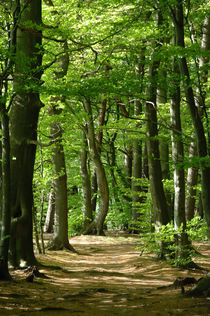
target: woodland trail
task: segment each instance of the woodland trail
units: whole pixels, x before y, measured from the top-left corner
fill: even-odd
[[[183,296],[180,290],[169,286],[179,277],[193,277],[197,279],[205,275],[205,271],[189,271],[170,267],[168,263],[156,260],[153,255],[144,254],[140,257],[136,247],[139,243],[138,237],[109,236],[105,237],[89,236],[78,236],[71,239],[71,243],[79,253],[75,254],[68,251],[47,251],[46,255],[37,255],[38,261],[45,265],[61,267],[61,269],[43,268],[39,270],[50,278],[37,278],[31,283],[25,281],[27,273],[23,271],[11,271],[16,282],[0,282],[0,315],[27,315],[51,316],[58,315],[65,316],[69,315],[84,316],[110,316],[114,315],[139,316],[149,316],[157,315],[161,316],[176,315],[185,316],[210,315],[210,298],[188,298]],[[196,259],[197,263],[206,269],[210,270],[210,246],[208,242],[200,244],[199,251],[204,255]]]

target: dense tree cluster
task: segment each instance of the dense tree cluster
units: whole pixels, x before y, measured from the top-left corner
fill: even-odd
[[[9,278],[8,261],[15,267],[36,266],[33,243],[34,235],[39,252],[44,252],[43,231],[54,233],[48,248],[76,250],[69,244],[69,234],[104,234],[104,229],[125,229],[140,234],[156,232],[157,236],[165,229],[172,226],[173,237],[170,242],[175,244],[175,258],[180,264],[189,259],[190,237],[187,226],[197,216],[207,225],[206,238],[210,235],[210,179],[208,70],[210,37],[209,4],[202,0],[162,0],[156,1],[144,0],[44,0],[0,0],[0,67],[1,160],[0,229],[0,279]],[[157,238],[158,253],[162,259],[167,256],[169,251],[169,240]]]

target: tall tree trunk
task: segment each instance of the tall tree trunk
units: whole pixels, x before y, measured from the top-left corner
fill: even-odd
[[[55,169],[54,168],[55,177],[53,183],[54,188],[55,192],[55,210],[54,227],[53,238],[49,244],[49,250],[60,250],[64,248],[74,251],[74,248],[69,244],[68,233],[68,207],[67,184],[67,180],[65,159],[64,150],[62,142],[62,128],[60,122],[56,123],[51,123],[51,134],[55,136],[57,141],[52,151],[53,152],[52,157],[53,164]],[[53,113],[55,114],[56,109],[52,109]]]
[[[177,70],[178,66],[177,60],[178,59],[174,58],[173,65],[173,73],[174,77],[172,81],[174,86],[171,86],[171,98],[170,113],[172,130],[171,134],[172,144],[172,157],[174,173],[174,227],[178,232],[176,235],[176,259],[180,260],[184,259],[188,257],[188,252],[186,251],[188,246],[188,240],[187,235],[185,231],[186,227],[185,212],[185,185],[184,162],[184,149],[182,139],[181,117],[180,114],[180,75]],[[178,231],[182,228],[181,232]],[[181,262],[178,261],[179,265]]]
[[[198,178],[198,168],[195,166],[191,166],[193,167],[188,168],[187,174],[186,189],[185,212],[186,216],[186,220],[188,221],[192,220],[195,214],[196,191],[196,187]],[[189,150],[189,157],[191,158],[196,156],[197,154],[197,147],[195,143],[193,141],[190,145]]]
[[[91,201],[91,190],[90,175],[88,171],[87,164],[88,145],[86,136],[84,132],[83,133],[83,144],[81,149],[80,158],[81,158],[80,163],[80,172],[82,180],[83,203],[83,230],[85,231],[90,223],[93,219],[93,215]]]
[[[166,225],[169,221],[168,209],[162,181],[162,177],[160,160],[158,136],[157,122],[156,99],[156,95],[157,89],[156,85],[157,75],[157,70],[160,62],[151,61],[149,67],[149,71],[148,76],[149,82],[147,88],[147,100],[145,106],[146,127],[147,147],[149,173],[150,189],[151,193],[153,210],[154,213],[155,227],[157,231],[161,225]],[[160,252],[160,257],[164,257],[164,245],[162,242]]]
[[[28,88],[38,86],[41,75],[40,68],[42,60],[40,49],[41,45],[41,33],[39,27],[41,24],[41,0],[21,0],[21,15],[17,31],[16,46],[16,62],[14,78],[14,88],[16,95],[10,113],[10,135],[11,157],[11,205],[12,217],[11,230],[10,257],[11,263],[15,266],[26,266],[36,264],[33,247],[32,228],[32,214],[33,198],[32,185],[35,155],[36,151],[37,127],[39,112],[42,105],[39,98],[39,95],[35,88]],[[30,25],[29,30],[26,25]]]
[[[96,170],[98,186],[99,190],[100,199],[99,206],[99,210],[93,222],[89,226],[84,233],[86,234],[91,233],[97,233],[97,235],[103,235],[103,226],[106,216],[108,212],[109,202],[109,191],[108,184],[103,164],[102,164],[99,153],[97,149],[95,133],[94,128],[92,112],[91,105],[89,100],[84,99],[83,104],[85,110],[88,115],[89,119],[87,123],[87,137],[89,145],[90,154],[94,165]]]
[[[140,215],[139,212],[140,208],[140,204],[141,204],[143,200],[141,195],[142,189],[142,188],[139,182],[142,177],[142,140],[136,139],[133,142],[133,157],[132,180],[132,219],[133,221],[137,221]],[[145,61],[145,53],[146,47],[145,45],[141,48],[139,60],[137,60],[135,68],[136,77],[139,82],[140,86],[140,90],[139,93],[142,93],[143,89],[144,67]],[[140,100],[135,100],[134,103],[134,116],[138,117],[142,112],[142,105]],[[140,127],[138,123],[136,127]]]
[[[133,149],[131,144],[127,144],[126,149],[125,158],[124,156],[125,172],[127,184],[127,187],[131,188],[131,185],[132,181],[131,183],[132,172],[133,156],[133,152],[132,148]]]
[[[171,179],[170,178],[169,157],[169,148],[168,139],[161,139],[159,142],[160,161],[161,163],[162,176],[163,180]],[[167,102],[167,86],[164,80],[164,84],[163,82],[163,78],[167,80],[167,75],[166,71],[161,70],[159,75],[160,79],[160,83],[158,88],[157,97],[157,106],[159,107],[164,106]],[[169,217],[170,221],[173,217],[173,211],[171,193],[166,187],[165,190],[165,194],[168,207]]]
[[[63,143],[63,129],[60,122],[53,122],[50,127],[51,129],[51,134],[55,141],[55,145],[52,151],[52,161],[53,161],[55,177],[53,183],[54,190],[55,196],[55,207],[54,230],[53,237],[49,244],[49,249],[54,250],[60,250],[64,248],[74,251],[76,250],[70,245],[68,237],[68,206],[67,183],[67,179],[65,157]],[[66,41],[63,46],[65,52],[59,59],[59,65],[58,69],[55,73],[55,80],[62,78],[67,74],[69,62],[69,59],[67,43]],[[56,97],[51,99],[52,103],[48,110],[50,115],[58,115],[63,111],[57,106],[57,101],[61,99],[61,102],[64,98]]]
[[[53,186],[49,195],[48,202],[48,207],[43,231],[46,233],[51,233],[53,232],[53,228],[55,213],[55,195],[54,188]]]
[[[208,227],[208,236],[210,239],[210,167],[205,163],[209,158],[208,147],[204,128],[199,110],[196,105],[194,94],[192,87],[190,75],[186,59],[186,57],[179,58],[180,71],[183,77],[185,93],[195,132],[197,142],[198,150],[198,154],[200,158],[201,179],[202,193],[202,198],[203,206],[205,217]],[[178,3],[176,7],[176,13],[172,8],[172,14],[174,21],[176,31],[177,41],[177,45],[185,49],[184,32],[183,5],[183,0],[178,0]]]
[[[8,116],[6,112],[6,108],[5,104],[1,104],[1,120],[1,131],[2,135],[1,148],[2,153],[1,158],[2,159],[1,166],[1,181],[2,179],[1,188],[1,195],[2,193],[1,199],[0,222],[1,226],[0,233],[0,280],[10,280],[11,278],[8,268],[8,252],[9,248],[10,226],[11,217],[10,206],[10,153],[9,130],[9,120]]]
[[[116,158],[115,145],[114,143],[117,136],[117,135],[116,131],[113,136],[112,134],[112,138],[111,136],[108,141],[109,145],[109,151],[107,151],[107,162],[109,166],[110,175],[111,179],[111,183],[112,191],[115,202],[119,209],[119,212],[122,212],[122,204],[123,204],[119,197],[119,192],[118,185],[115,173],[116,165]]]
[[[98,126],[98,131],[96,137],[97,142],[96,143],[97,149],[100,156],[101,153],[101,148],[103,137],[103,132],[101,129],[101,128],[104,124],[105,120],[106,107],[107,103],[107,99],[105,98],[103,98],[101,103],[101,107],[99,115]],[[98,190],[97,175],[95,167],[93,170],[92,179],[91,189],[92,199],[91,197],[92,212],[94,212],[96,211],[97,199],[97,192]]]

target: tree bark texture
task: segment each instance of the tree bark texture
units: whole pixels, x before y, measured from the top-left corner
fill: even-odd
[[[107,103],[107,99],[105,98],[103,98],[101,104],[98,123],[98,131],[96,137],[96,145],[99,156],[101,153],[101,149],[103,138],[103,132],[101,128],[104,124],[105,120],[106,107]],[[91,197],[92,212],[94,212],[96,211],[97,199],[97,192],[98,190],[97,175],[95,167],[93,170],[92,177],[91,191],[92,199]]]
[[[186,189],[185,212],[186,216],[186,220],[188,221],[192,220],[195,214],[196,193],[196,187],[198,179],[198,168],[195,166],[191,166],[193,167],[188,168],[187,174]],[[191,158],[196,156],[197,154],[197,148],[195,142],[193,142],[190,144],[189,151],[189,157]]]
[[[150,190],[151,190],[152,202],[155,220],[155,224],[157,229],[162,225],[167,224],[169,220],[168,209],[162,182],[162,177],[160,160],[159,149],[159,143],[157,138],[158,134],[157,125],[156,97],[156,81],[157,69],[158,65],[154,62],[151,62],[151,65],[149,67],[149,74],[148,74],[150,82],[148,83],[147,92],[147,100],[145,106],[146,128],[147,146],[147,150],[149,170]]]
[[[42,230],[46,233],[51,233],[53,232],[53,228],[55,213],[55,194],[54,189],[53,187],[49,195],[48,206],[47,212],[45,220],[44,229]]]
[[[83,203],[83,230],[85,231],[90,223],[91,222],[93,221],[93,215],[91,201],[91,188],[90,175],[88,171],[87,165],[88,145],[86,136],[84,132],[83,133],[83,144],[81,149],[80,158],[81,158],[80,163],[80,172],[82,180]]]
[[[189,70],[187,63],[186,57],[179,58],[180,73],[181,72],[183,79],[186,98],[191,116],[192,122],[195,130],[196,140],[197,140],[198,154],[200,158],[201,181],[202,191],[202,199],[204,212],[209,231],[209,238],[210,236],[210,168],[205,161],[209,159],[208,147],[205,133],[204,127],[201,116],[199,110],[196,106],[195,98],[194,93],[192,87],[190,75]],[[178,3],[176,7],[176,14],[173,14],[177,40],[177,45],[185,49],[184,32],[183,5],[183,0],[178,0]]]
[[[1,188],[2,199],[1,202],[1,209],[0,214],[1,212],[0,221],[1,226],[0,235],[0,280],[10,280],[11,278],[8,268],[8,255],[10,235],[10,223],[11,219],[10,200],[10,152],[9,129],[9,120],[8,116],[6,112],[6,108],[5,107],[1,109],[1,128],[2,138],[1,145],[2,150],[1,174],[1,181],[2,179]]]
[[[141,196],[142,188],[139,182],[142,177],[142,141],[136,138],[133,142],[132,153],[133,151],[132,182],[132,219],[133,221],[137,221],[140,215],[139,213],[140,211],[140,203],[143,201]],[[139,100],[136,100],[134,104],[134,115],[137,116],[142,112],[142,105]]]
[[[53,136],[56,137],[57,141],[52,151],[52,159],[54,167],[54,173],[55,175],[53,183],[55,195],[55,210],[54,227],[53,238],[49,245],[49,250],[60,250],[64,248],[71,250],[74,250],[72,246],[69,244],[68,233],[68,207],[67,184],[67,180],[65,159],[64,150],[62,142],[62,128],[60,123],[56,122],[51,124],[51,135],[55,135]]]
[[[160,139],[159,144],[160,160],[161,164],[162,178],[164,180],[170,179],[169,157],[169,146],[168,142],[164,139]],[[167,84],[166,86],[165,82],[167,79],[167,75],[166,71],[161,70],[159,75],[160,79],[160,84],[158,88],[157,95],[157,105],[159,108],[163,106],[167,103]],[[173,217],[173,210],[171,192],[165,188],[165,194],[168,207],[169,217],[170,221]]]
[[[138,183],[142,177],[142,170],[143,166],[142,159],[142,140],[140,140],[136,138],[133,142],[133,149],[132,147],[133,155],[132,178],[132,185],[131,183],[132,191],[132,217],[133,221],[137,221],[140,215],[139,213],[140,209],[140,203],[144,202],[143,201],[143,198],[141,194],[143,190],[142,189],[141,185]],[[145,58],[145,53],[146,47],[145,45],[141,48],[140,53],[140,57],[137,59],[135,69],[136,77],[139,82],[140,88],[139,94],[143,91],[143,81],[145,69],[144,70]],[[134,103],[134,116],[138,117],[142,112],[142,104],[140,100],[135,100]],[[138,123],[136,128],[140,127]]]
[[[174,58],[173,63],[173,73],[174,77],[172,81],[171,92],[170,116],[172,131],[171,130],[172,149],[172,157],[174,173],[174,227],[178,232],[176,236],[176,251],[175,255],[177,259],[184,259],[188,257],[188,253],[187,249],[189,244],[186,232],[185,231],[186,227],[185,210],[185,184],[184,161],[184,148],[182,138],[182,132],[180,110],[180,103],[181,99],[180,94],[180,75],[178,70],[178,64],[176,58]],[[180,233],[179,230],[182,226],[182,230]]]
[[[103,226],[106,216],[108,212],[109,202],[109,189],[104,167],[101,161],[99,153],[97,149],[96,140],[93,121],[92,110],[91,105],[89,100],[84,99],[83,104],[85,110],[89,117],[89,121],[87,123],[87,136],[89,147],[91,158],[93,162],[94,166],[96,170],[99,192],[100,200],[99,205],[99,209],[94,220],[86,230],[85,232],[86,234],[91,233],[97,233],[97,235],[103,234]]]
[[[68,206],[67,183],[67,178],[65,158],[63,143],[63,131],[62,126],[60,122],[53,122],[50,127],[52,136],[56,142],[52,151],[52,160],[54,167],[54,172],[55,176],[54,178],[53,185],[55,197],[55,209],[54,228],[53,237],[49,245],[49,250],[61,250],[64,248],[75,251],[73,247],[70,245],[68,237]],[[65,53],[59,58],[59,62],[58,69],[55,73],[55,80],[62,78],[67,74],[69,62],[69,59],[67,43],[66,41],[63,46]],[[57,116],[63,111],[57,107],[57,101],[59,101],[60,97],[51,98],[51,105],[48,110],[50,115]]]
[[[32,230],[32,216],[33,196],[32,187],[34,164],[36,149],[35,143],[37,138],[37,125],[40,108],[42,106],[39,98],[39,94],[36,90],[41,76],[40,68],[42,60],[42,56],[40,51],[41,43],[41,33],[38,26],[41,25],[41,0],[36,0],[26,1],[21,1],[21,6],[22,12],[17,31],[16,46],[16,62],[14,78],[14,88],[16,95],[10,113],[10,135],[11,157],[11,205],[12,219],[11,230],[10,257],[11,263],[15,266],[26,266],[36,264],[33,248]],[[28,22],[33,25],[30,29],[26,26]]]

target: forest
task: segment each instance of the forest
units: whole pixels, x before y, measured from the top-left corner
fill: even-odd
[[[40,259],[50,252],[52,257],[66,251],[73,256],[79,253],[73,238],[104,240],[117,232],[134,238],[140,256],[151,252],[160,263],[166,261],[169,266],[184,269],[202,269],[196,261],[199,250],[195,247],[196,242],[209,246],[210,230],[210,132],[209,123],[210,103],[208,70],[210,54],[210,2],[201,0],[21,0],[0,0],[0,117],[1,121],[0,158],[0,281],[12,283],[14,271],[33,270],[30,276],[34,277],[36,269],[41,267]],[[210,296],[210,275],[207,270],[206,276],[194,288],[192,296]]]

